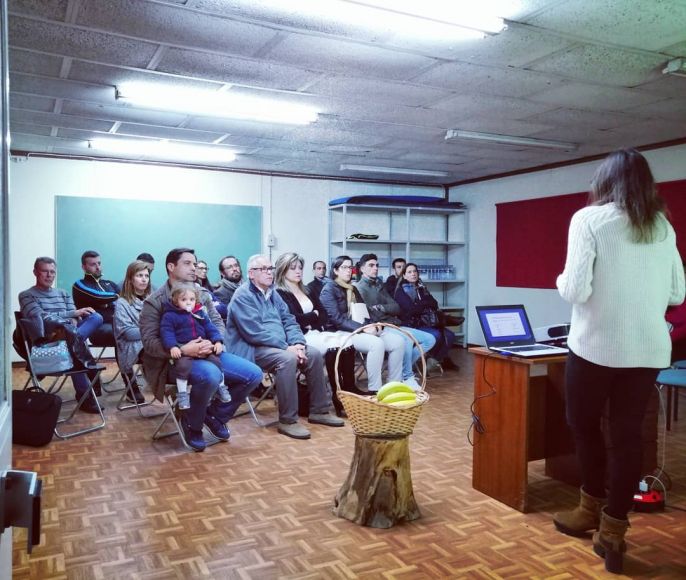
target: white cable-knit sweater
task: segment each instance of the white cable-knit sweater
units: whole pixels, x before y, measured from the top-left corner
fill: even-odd
[[[571,327],[568,343],[574,353],[591,362],[604,366],[618,368],[637,367],[664,368],[670,365],[671,342],[664,316],[667,306],[683,303],[685,293],[684,270],[676,246],[676,237],[672,226],[662,215],[657,223],[656,241],[652,243],[637,243],[633,241],[630,223],[627,214],[612,203],[599,206],[589,206],[576,212],[570,223],[567,256],[564,270],[557,280],[557,286],[562,297],[573,304]]]

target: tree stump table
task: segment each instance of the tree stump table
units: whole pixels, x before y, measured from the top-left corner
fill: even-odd
[[[409,435],[395,437],[372,437],[356,435],[354,454],[347,478],[335,498],[333,514],[361,525],[377,528],[389,528],[398,523],[418,519],[421,515],[415,500],[412,487],[409,451]]]

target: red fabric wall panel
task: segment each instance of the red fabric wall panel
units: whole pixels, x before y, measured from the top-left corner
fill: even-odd
[[[587,192],[559,196],[497,204],[496,263],[496,285],[502,287],[512,287],[554,289],[557,275],[563,270],[566,253],[568,226],[573,214],[587,204]],[[686,180],[659,183],[659,191],[667,203],[671,220],[677,235],[677,243],[682,256],[686,258]]]

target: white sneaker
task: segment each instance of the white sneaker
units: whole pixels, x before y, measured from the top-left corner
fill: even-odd
[[[190,409],[190,396],[189,392],[177,392],[177,405],[178,409],[183,410]]]
[[[421,387],[414,376],[411,376],[403,379],[402,382],[413,389],[414,391],[418,391],[421,390]]]
[[[215,395],[221,402],[226,403],[230,402],[232,399],[231,395],[228,389],[225,384],[221,384],[218,388]]]

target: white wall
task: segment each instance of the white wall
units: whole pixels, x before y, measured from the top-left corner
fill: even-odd
[[[108,198],[245,205],[255,205],[263,207],[263,251],[268,252],[266,240],[270,233],[276,237],[276,244],[272,251],[274,258],[286,251],[296,251],[305,257],[308,271],[313,260],[326,258],[328,245],[327,206],[329,200],[346,195],[444,195],[441,187],[407,187],[325,180],[300,179],[148,165],[31,157],[14,159],[10,167],[10,261],[12,308],[17,310],[17,294],[35,283],[31,270],[33,262],[38,255],[55,255],[55,196],[87,196]],[[107,277],[119,281],[124,273],[106,272]],[[216,279],[216,272],[211,272],[211,280]]]
[[[552,196],[587,191],[593,174],[600,161],[514,176],[451,188],[450,201],[460,201],[468,205],[470,222],[469,293],[470,316],[468,342],[478,344],[484,344],[482,333],[474,312],[474,306],[479,305],[520,303],[525,304],[533,327],[569,321],[572,308],[560,298],[556,290],[551,290],[496,287],[496,203]],[[644,152],[650,164],[656,181],[668,181],[686,178],[686,145]],[[531,259],[535,259],[534,251]]]

